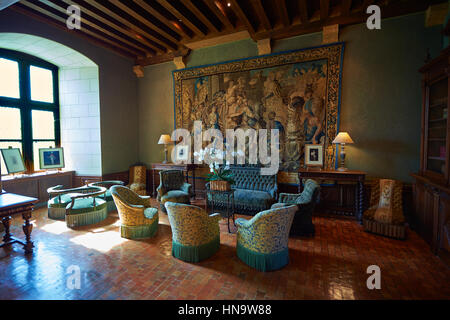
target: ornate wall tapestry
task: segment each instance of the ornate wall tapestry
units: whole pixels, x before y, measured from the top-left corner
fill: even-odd
[[[225,129],[249,128],[260,129],[280,129],[280,158],[282,171],[295,171],[304,165],[304,144],[322,144],[325,151],[336,135],[338,128],[340,89],[344,43],[330,45],[217,64],[174,71],[175,113],[175,127],[189,129],[192,133],[193,121],[202,120],[204,130],[213,127],[221,130],[225,136]],[[324,157],[326,167],[334,166],[335,158]]]

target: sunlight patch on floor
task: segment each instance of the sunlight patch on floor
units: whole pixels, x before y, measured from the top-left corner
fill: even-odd
[[[44,224],[40,229],[47,232],[57,235],[58,235],[71,230],[67,227],[65,221],[55,221],[55,222]]]
[[[97,231],[97,233],[92,233],[90,232],[79,236],[73,237],[70,241],[76,244],[81,245],[87,248],[96,250],[105,253],[112,249],[114,247],[122,244],[128,241],[128,240],[120,237],[120,233],[116,231],[111,231],[101,232]]]

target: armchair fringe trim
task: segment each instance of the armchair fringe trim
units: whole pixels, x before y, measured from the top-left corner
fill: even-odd
[[[289,254],[287,249],[274,253],[265,254],[256,252],[243,247],[238,241],[237,246],[237,256],[246,264],[258,270],[263,272],[276,270],[280,269],[289,263]]]
[[[172,254],[174,257],[187,262],[198,262],[208,258],[214,254],[219,250],[220,246],[220,235],[215,238],[215,239],[208,243],[197,246],[187,246],[180,244],[175,241],[172,242]]]
[[[121,237],[123,238],[132,239],[136,239],[153,237],[156,233],[158,229],[159,219],[158,214],[152,223],[147,225],[133,226],[121,225],[120,227]]]

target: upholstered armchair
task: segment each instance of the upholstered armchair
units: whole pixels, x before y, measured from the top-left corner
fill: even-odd
[[[295,214],[290,233],[290,235],[306,236],[315,235],[315,228],[312,222],[312,216],[315,206],[319,202],[320,194],[320,185],[315,180],[309,179],[305,182],[303,193],[298,194],[280,193],[279,198],[279,202],[272,205],[272,209],[296,204],[299,208]]]
[[[260,271],[267,271],[276,270],[281,268],[288,264],[289,260],[288,246],[289,232],[297,208],[296,204],[285,207],[270,209],[256,214],[252,219],[248,220],[241,218],[236,219],[235,223],[238,228],[237,235],[237,255],[246,264]]]
[[[190,204],[190,199],[192,195],[191,184],[185,182],[185,179],[182,170],[164,170],[159,172],[160,176],[160,184],[157,188],[157,199],[160,203],[161,209],[163,212],[167,212],[164,204],[168,201],[178,203]]]
[[[129,184],[126,186],[136,193],[140,195],[146,196],[147,194],[146,185],[147,175],[147,171],[146,166],[140,165],[138,165],[130,167],[129,174]]]
[[[171,202],[166,202],[165,205],[167,209],[168,216],[172,231],[172,255],[181,260],[188,262],[197,262],[205,259],[211,256],[220,249],[220,232],[219,228],[220,214],[216,213],[209,216],[206,211],[201,208],[196,206]]]
[[[370,205],[363,215],[363,226],[365,231],[397,239],[405,239],[406,235],[405,220],[403,212],[402,199],[402,193],[403,185],[401,181],[386,179],[377,179],[372,182],[371,189]]]
[[[120,221],[120,229],[121,237],[131,239],[145,238],[154,236],[158,228],[159,218],[157,209],[151,207],[149,196],[141,196],[136,193],[127,187],[115,185],[111,187],[111,194],[118,210]]]
[[[110,180],[112,181],[103,181],[90,183],[89,186],[96,186],[105,187],[107,190],[105,194],[101,197],[107,202],[107,206],[108,212],[109,212],[117,210],[116,206],[115,206],[113,198],[110,191],[110,188],[115,185],[123,186],[125,182],[119,181],[114,181]]]

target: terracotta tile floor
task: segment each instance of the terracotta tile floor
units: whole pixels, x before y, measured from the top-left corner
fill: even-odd
[[[133,241],[120,238],[118,231],[118,215],[114,213],[102,223],[74,230],[67,229],[64,222],[48,220],[45,207],[35,211],[33,237],[35,248],[33,255],[26,257],[20,245],[0,249],[0,299],[450,299],[450,271],[439,258],[432,255],[426,243],[409,229],[407,241],[392,240],[363,232],[362,227],[353,221],[315,217],[316,234],[314,238],[291,238],[289,242],[291,263],[280,271],[263,273],[250,268],[238,259],[235,250],[235,234],[228,234],[225,219],[221,223],[221,248],[213,257],[196,264],[186,263],[171,257],[171,232],[166,215],[160,212],[159,230],[155,238],[141,241]],[[381,290],[368,290],[366,286],[366,268],[373,263],[381,268]],[[69,278],[68,268],[73,265],[79,266],[81,273],[81,289],[69,289],[67,285]],[[14,218],[12,232],[21,237],[21,219]]]

